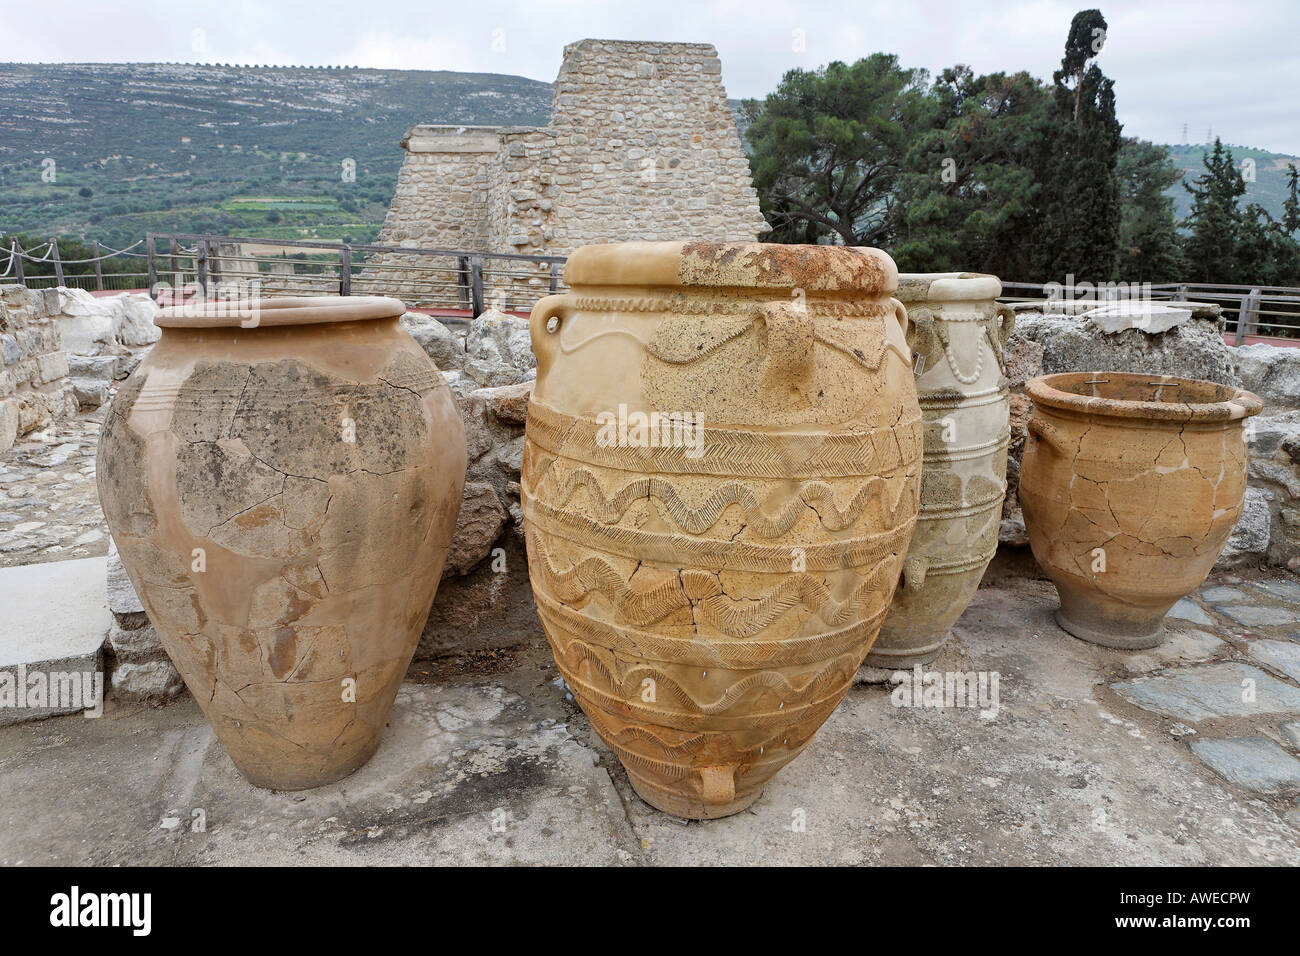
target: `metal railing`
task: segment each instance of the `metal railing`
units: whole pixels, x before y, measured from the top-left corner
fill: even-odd
[[[564,257],[385,245],[272,239],[186,233],[148,233],[146,238],[118,251],[93,241],[93,258],[62,260],[55,239],[24,250],[16,239],[0,240],[0,281],[15,281],[31,288],[76,287],[101,291],[147,289],[156,298],[169,289],[173,301],[201,290],[211,292],[256,281],[259,294],[380,294],[397,296],[413,307],[429,307],[480,315],[488,305],[505,312],[528,312],[541,296],[563,290]],[[1156,301],[1209,303],[1219,306],[1230,337],[1238,346],[1251,338],[1275,338],[1300,347],[1300,288],[1198,283],[1112,284],[1076,287],[1005,281],[1003,302],[1046,302],[1053,291],[1073,301],[1098,305],[1137,292]],[[104,262],[126,259],[141,270],[105,271]],[[34,275],[23,264],[42,265],[52,274]]]
[[[132,251],[146,244],[146,240],[141,240],[121,250],[108,249],[97,241],[92,241],[93,256],[81,259],[62,259],[56,239],[23,250],[15,237],[5,242],[0,241],[0,281],[10,280],[33,289],[61,287],[101,291],[126,291],[140,288],[147,279],[146,253]],[[104,271],[104,263],[124,258],[138,260],[142,271]],[[48,265],[53,269],[49,274],[35,274],[25,262],[33,266]],[[93,265],[93,273],[83,270],[69,271],[69,267]]]
[[[1294,339],[1300,347],[1300,288],[1198,283],[1160,283],[1122,287],[1121,292],[1149,292],[1152,302],[1197,302],[1217,305],[1221,308],[1226,328],[1237,345],[1245,344],[1247,337]],[[1009,302],[1035,302],[1048,300],[1049,293],[1045,284],[1004,281],[1002,300]],[[1102,284],[1099,288],[1091,285],[1087,296],[1073,297],[1075,301],[1100,305],[1126,296],[1113,294],[1116,284]],[[1069,299],[1071,290],[1067,287],[1064,292]],[[1053,290],[1061,290],[1058,284]]]
[[[529,311],[540,296],[564,290],[562,273],[565,257],[364,244],[265,239],[180,233],[150,233],[146,238],[147,286],[157,294],[161,283],[182,295],[186,289],[218,289],[255,282],[262,295],[316,294],[382,294],[400,297],[412,306],[462,310],[478,316],[488,305],[501,311]]]

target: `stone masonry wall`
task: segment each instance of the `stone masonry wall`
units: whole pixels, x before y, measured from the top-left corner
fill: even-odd
[[[378,243],[536,255],[567,255],[583,244],[635,240],[676,239],[752,240],[767,230],[721,79],[721,64],[712,45],[589,40],[568,45],[555,85],[551,123],[541,128],[416,126],[402,140],[406,153],[395,196],[380,233]],[[510,308],[528,308],[550,283],[548,267],[489,260],[488,269],[522,274],[485,279],[485,297],[491,302],[494,290],[507,292]],[[367,274],[377,287],[388,279],[390,292],[419,304],[419,260],[390,255],[373,261],[414,266],[409,274]]]
[[[30,290],[18,285],[0,285],[0,350],[3,354],[3,370],[0,374],[0,452],[10,449],[18,438],[57,419],[76,414],[78,408],[68,376],[68,358],[63,350],[58,320],[60,313],[59,290]]]
[[[585,40],[568,45],[556,83],[551,128],[558,143],[554,165],[560,177],[575,176],[577,181],[565,184],[557,200],[554,238],[547,246],[569,253],[582,244],[647,239],[752,240],[768,228],[761,215],[750,172],[721,79],[721,64],[713,45]]]

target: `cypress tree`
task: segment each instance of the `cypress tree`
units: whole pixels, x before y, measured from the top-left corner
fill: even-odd
[[[1062,281],[1068,273],[1086,281],[1108,281],[1114,277],[1118,259],[1121,214],[1116,169],[1122,128],[1116,117],[1113,83],[1093,61],[1104,45],[1107,24],[1099,9],[1079,11],[1073,18],[1060,69],[1053,74],[1052,134],[1041,156],[1038,178],[1044,200],[1035,237],[1035,271],[1043,281]]]

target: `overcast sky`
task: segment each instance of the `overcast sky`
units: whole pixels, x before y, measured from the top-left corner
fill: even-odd
[[[24,61],[61,62],[171,61],[327,65],[511,73],[550,82],[555,77],[564,44],[586,37],[711,42],[719,49],[729,96],[762,97],[794,66],[811,69],[835,59],[850,61],[876,51],[897,52],[904,65],[936,70],[963,61],[979,72],[1026,70],[1047,80],[1059,62],[1070,19],[1086,0],[1015,2],[760,0],[646,0],[551,2],[544,0],[394,0],[331,2],[327,0],[207,0],[185,3],[174,0],[0,0],[0,57],[20,54]],[[1185,122],[1188,142],[1204,142],[1209,129],[1228,142],[1300,155],[1300,0],[1102,0],[1110,31],[1099,62],[1116,84],[1119,115],[1127,134],[1167,143],[1182,143]]]

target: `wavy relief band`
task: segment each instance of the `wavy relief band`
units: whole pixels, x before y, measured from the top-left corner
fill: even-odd
[[[703,298],[690,293],[672,295],[628,296],[621,297],[588,295],[572,293],[574,309],[586,313],[629,313],[645,312],[695,316],[750,316],[757,305],[769,304],[770,300],[764,293],[754,297],[731,296]],[[812,316],[845,319],[865,319],[880,318],[889,312],[875,302],[838,299],[822,299],[815,296],[804,296],[803,305]]]
[[[730,506],[737,505],[744,511],[746,526],[762,537],[773,538],[787,533],[808,510],[812,510],[826,530],[842,531],[855,524],[875,493],[889,484],[883,477],[873,476],[864,481],[843,509],[839,507],[833,487],[823,481],[813,481],[785,494],[785,501],[775,515],[769,515],[753,490],[744,481],[735,481],[717,486],[699,508],[688,505],[670,479],[659,475],[634,478],[606,497],[597,475],[586,466],[578,466],[561,481],[548,474],[538,486],[538,494],[545,494],[554,508],[563,509],[580,489],[587,491],[593,516],[606,523],[617,523],[635,501],[657,498],[680,529],[697,536],[710,529]],[[899,499],[906,489],[899,489]]]
[[[524,488],[521,495],[527,504],[528,523],[547,535],[565,539],[586,548],[599,549],[611,555],[676,566],[688,564],[700,567],[773,573],[789,573],[797,557],[807,571],[835,571],[872,565],[890,553],[905,553],[914,528],[914,519],[909,518],[877,534],[843,539],[815,545],[800,543],[797,553],[793,546],[760,545],[742,541],[696,538],[677,533],[648,532],[633,528],[607,525],[578,513],[554,508],[534,497]]]
[[[529,565],[542,573],[544,583],[561,601],[571,604],[583,601],[592,593],[600,593],[610,600],[622,618],[642,626],[655,623],[677,611],[690,608],[690,602],[676,577],[643,591],[632,588],[612,566],[600,557],[593,555],[566,568],[557,568],[536,533],[530,529],[528,533],[529,552],[537,557]]]
[[[822,580],[808,573],[792,574],[762,598],[742,602],[726,596],[716,575],[708,572],[683,570],[682,580],[705,622],[726,634],[741,637],[749,637],[764,630],[795,607],[803,607],[824,622],[833,626],[842,625],[861,618],[869,607],[869,598],[880,591],[879,585],[869,577],[863,579],[848,597],[838,601]]]
[[[709,624],[730,637],[748,637],[765,629],[794,607],[801,606],[828,624],[840,625],[870,613],[869,597],[882,589],[871,576],[863,578],[850,597],[838,601],[823,582],[807,572],[790,575],[764,597],[745,602],[748,606],[741,608],[739,602],[725,597],[714,572],[685,569],[669,580],[642,591],[634,589],[605,559],[593,554],[564,568],[556,567],[541,538],[533,528],[526,532],[531,568],[541,573],[541,583],[562,602],[572,604],[585,600],[592,592],[604,595],[624,619],[639,627],[659,622],[674,612],[695,606]]]
[[[654,337],[646,347],[648,353],[660,361],[672,366],[689,366],[709,358],[734,340],[765,326],[772,307],[768,306],[758,314],[746,317],[724,318],[706,318],[699,316],[679,316],[661,322]],[[811,327],[808,349],[815,343],[837,351],[865,369],[877,370],[888,346],[883,315],[851,322],[825,323]],[[776,307],[776,314],[803,311]],[[574,344],[568,351],[577,349]]]
[[[625,704],[631,713],[639,711],[653,723],[661,723],[657,718],[680,713],[718,717],[741,705],[750,694],[775,693],[785,708],[802,706],[822,698],[826,689],[839,687],[838,676],[845,675],[852,678],[862,657],[855,652],[828,659],[818,670],[798,675],[795,680],[778,670],[770,669],[751,671],[730,684],[711,700],[697,700],[668,671],[645,662],[636,663],[621,675],[614,673],[618,661],[606,661],[600,649],[575,638],[567,642],[557,642],[554,651],[563,658],[566,671],[579,676],[585,685]],[[655,705],[674,701],[681,706],[675,709],[645,704],[640,698],[645,679],[653,680],[656,691]]]
[[[678,780],[696,773],[713,758],[709,751],[718,735],[712,732],[684,735],[684,743],[673,744],[661,739],[644,726],[628,725],[615,729],[607,721],[612,715],[597,707],[588,715],[593,727],[604,742],[618,753],[620,758],[642,769]],[[750,746],[735,748],[726,762],[738,764],[745,775],[757,775],[760,781],[768,778],[796,756],[812,738],[817,728],[815,724],[806,728],[786,728],[762,738],[761,742]]]
[[[612,746],[624,748],[644,759],[658,759],[675,766],[689,767],[699,761],[711,749],[717,750],[720,732],[712,730],[684,731],[668,727],[627,722],[614,712],[597,707],[591,716],[591,723],[603,740]],[[740,762],[756,768],[764,763],[784,763],[793,758],[815,734],[816,725],[808,721],[783,727],[773,728],[761,735],[752,735],[742,746],[735,746],[736,738],[730,737],[722,742]],[[821,711],[809,711],[815,715]]]
[[[823,684],[819,688],[820,696],[759,712],[741,710],[736,714],[695,712],[654,708],[625,698],[614,692],[591,683],[581,674],[564,664],[560,669],[565,682],[585,712],[589,706],[624,719],[685,732],[710,732],[719,733],[756,731],[788,734],[792,730],[810,723],[819,724],[845,696],[862,659],[855,654],[851,663],[845,662],[844,667],[826,675]]]
[[[840,628],[772,640],[752,639],[713,639],[696,635],[684,637],[612,624],[571,608],[544,591],[538,593],[538,610],[544,624],[591,644],[625,655],[635,654],[667,664],[738,669],[757,667],[784,667],[818,662],[826,657],[861,648],[885,616],[892,587],[881,602],[880,608],[869,616]]]
[[[790,479],[829,479],[843,477],[868,477],[917,467],[922,449],[922,421],[919,415],[895,424],[846,433],[796,432],[766,432],[703,425],[703,455],[694,459],[695,448],[647,448],[599,444],[596,437],[601,427],[594,419],[564,415],[534,400],[529,403],[527,439],[545,451],[577,461],[636,473],[713,475],[717,476]]]

